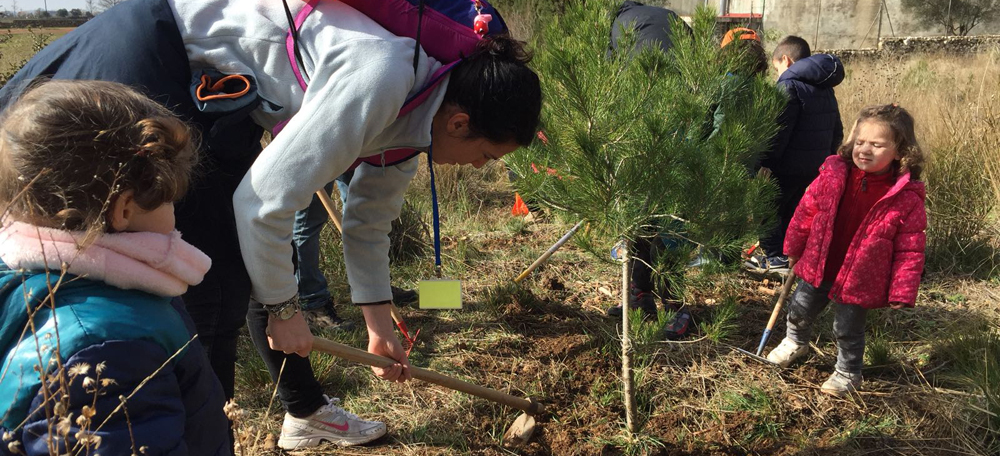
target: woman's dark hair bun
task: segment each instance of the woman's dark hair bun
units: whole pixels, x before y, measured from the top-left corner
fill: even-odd
[[[501,34],[484,38],[477,44],[477,51],[488,54],[492,57],[501,60],[523,64],[528,64],[532,58],[532,54],[525,48],[524,43],[515,39],[508,34]]]
[[[524,43],[513,38],[507,34],[486,37],[479,42],[475,51],[467,57],[452,71],[444,102],[456,105],[469,114],[472,137],[483,137],[496,144],[513,141],[521,145],[528,145],[535,137],[541,109],[541,90],[538,75],[527,66],[532,56],[525,48]]]

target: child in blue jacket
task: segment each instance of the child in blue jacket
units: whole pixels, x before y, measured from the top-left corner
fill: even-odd
[[[779,41],[772,54],[772,64],[778,75],[777,84],[787,95],[788,101],[778,120],[780,129],[769,151],[764,154],[761,166],[770,170],[779,188],[776,225],[759,240],[763,254],[750,259],[745,266],[759,272],[787,273],[789,267],[788,260],[782,251],[785,234],[792,216],[808,185],[818,176],[820,165],[839,148],[844,136],[842,122],[834,88],[844,80],[845,74],[844,66],[837,57],[829,54],[812,54],[807,42],[798,36],[786,36]]]
[[[181,239],[174,227],[173,202],[185,193],[198,151],[188,127],[165,108],[120,83],[65,81],[47,81],[30,90],[5,112],[0,129],[0,207],[7,209],[0,222],[0,393],[0,431],[4,439],[0,454],[227,455],[232,453],[221,385],[214,375],[179,296],[201,280],[211,265],[208,256]]]

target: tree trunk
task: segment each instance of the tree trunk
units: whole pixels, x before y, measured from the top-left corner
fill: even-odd
[[[630,336],[629,318],[630,310],[628,301],[629,293],[630,272],[629,267],[630,243],[626,241],[623,249],[622,262],[622,377],[625,400],[626,418],[626,427],[630,434],[635,432],[635,398],[633,384],[632,361],[632,344]]]
[[[949,0],[947,13],[946,26],[948,35],[954,35],[955,31],[952,22],[951,12],[952,10],[952,0]]]

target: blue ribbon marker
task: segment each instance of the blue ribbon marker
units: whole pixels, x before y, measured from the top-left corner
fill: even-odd
[[[435,176],[433,167],[432,152],[433,143],[428,148],[428,164],[430,175],[430,183],[432,198],[433,229],[434,239],[435,263],[435,274],[439,279],[441,276],[441,259],[440,236],[439,210],[435,182]]]

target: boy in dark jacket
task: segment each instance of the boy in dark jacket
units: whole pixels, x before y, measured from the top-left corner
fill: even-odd
[[[760,241],[760,249],[764,255],[751,258],[746,264],[748,268],[761,272],[787,273],[789,260],[782,253],[784,237],[791,218],[808,185],[816,178],[820,166],[828,156],[836,152],[843,139],[843,127],[834,90],[844,79],[844,67],[837,57],[827,54],[812,55],[808,43],[798,36],[786,36],[780,40],[772,55],[772,63],[778,74],[777,83],[788,96],[788,103],[777,121],[781,127],[770,151],[764,155],[761,166],[770,170],[779,188],[776,225]]]

